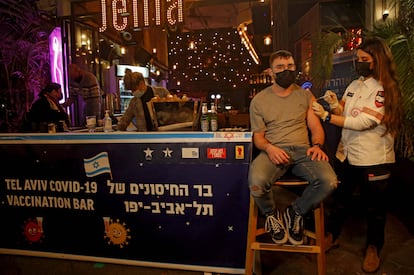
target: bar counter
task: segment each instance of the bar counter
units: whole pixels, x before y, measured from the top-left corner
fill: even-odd
[[[32,134],[0,134],[0,155],[2,166],[0,190],[0,214],[1,222],[0,253],[112,263],[219,273],[243,274],[247,231],[249,194],[247,183],[247,176],[252,150],[252,132],[138,132],[82,133]]]

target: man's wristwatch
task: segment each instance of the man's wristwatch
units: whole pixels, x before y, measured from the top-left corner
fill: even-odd
[[[329,122],[331,119],[331,115],[328,111],[328,115],[325,117],[324,121],[326,122]]]
[[[314,143],[316,144],[313,144],[313,146],[317,146],[321,148],[322,148],[323,144],[318,143]]]

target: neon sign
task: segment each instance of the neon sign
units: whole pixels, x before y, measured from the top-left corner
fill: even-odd
[[[52,82],[58,83],[62,86],[63,98],[60,102],[64,102],[66,98],[66,95],[64,91],[64,78],[63,71],[64,73],[63,66],[63,57],[62,48],[61,29],[60,27],[56,27],[49,36],[50,65],[51,77]]]
[[[138,28],[154,26],[161,26],[166,24],[173,26],[183,22],[183,0],[134,0],[130,1],[124,0],[100,0],[101,4],[102,26],[99,27],[99,32],[103,32],[107,30],[109,21],[112,21],[112,27],[118,31],[124,31],[129,25],[133,28]]]

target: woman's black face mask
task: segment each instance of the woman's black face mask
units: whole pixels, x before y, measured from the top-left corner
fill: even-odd
[[[357,74],[364,77],[368,77],[368,76],[372,75],[373,71],[370,67],[371,62],[355,62],[355,69]]]

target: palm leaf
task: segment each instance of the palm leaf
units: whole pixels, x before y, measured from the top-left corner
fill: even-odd
[[[340,35],[336,33],[332,32],[322,32],[317,34],[312,37],[312,46],[311,69],[311,77],[313,85],[316,89],[320,89],[324,86],[327,79],[329,79],[332,73],[333,65],[333,54],[337,48],[340,46],[342,39]]]
[[[406,20],[400,17],[395,20],[388,20],[384,23],[375,25],[373,31],[368,33],[370,35],[374,35],[382,38],[386,40],[392,52],[394,60],[397,66],[397,71],[399,78],[399,82],[402,94],[402,107],[404,111],[404,125],[400,132],[400,133],[396,140],[396,152],[399,157],[414,159],[414,146],[413,142],[414,138],[414,36],[411,32],[407,32],[408,29],[414,30],[414,21]],[[414,1],[400,1],[403,2],[407,2],[406,5],[411,7],[414,5]],[[413,13],[409,13],[406,12],[400,13],[404,16],[412,16]],[[401,25],[401,22],[411,22],[411,25]]]
[[[1,128],[5,128],[8,132],[17,130],[21,120],[31,103],[34,95],[41,89],[50,78],[49,73],[48,34],[52,28],[51,24],[44,20],[43,12],[38,10],[34,0],[21,0],[17,5],[15,0],[2,0],[0,3],[0,41],[0,63],[3,65],[1,69],[1,79],[5,85],[0,88],[0,99],[12,116],[7,118],[7,125],[4,127],[5,121],[0,121]]]
[[[414,0],[396,0],[389,4],[394,7],[399,4],[400,8],[399,16],[394,20],[388,20],[375,25],[373,30],[365,32],[367,36],[377,36],[386,40],[391,49],[396,64],[400,87],[402,92],[402,106],[405,116],[404,124],[396,141],[396,152],[398,157],[414,160],[414,56]],[[321,89],[324,85],[325,81],[329,79],[331,75],[333,67],[333,57],[336,47],[341,43],[341,36],[331,32],[316,34],[312,40],[313,51],[311,69],[311,77],[315,87]]]

